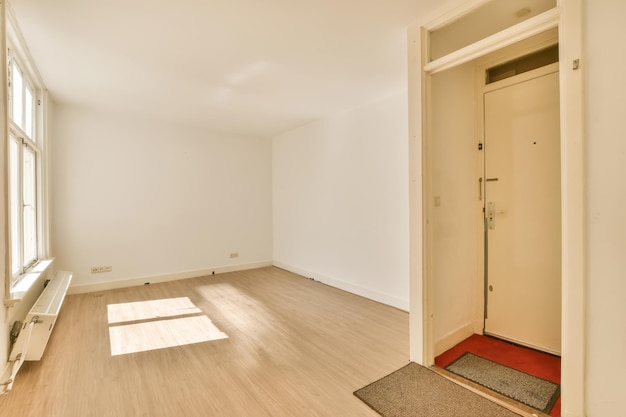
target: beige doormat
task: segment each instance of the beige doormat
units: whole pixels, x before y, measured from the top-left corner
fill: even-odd
[[[510,398],[546,413],[550,412],[560,395],[560,385],[511,368],[470,353],[466,352],[445,368],[447,370]]]
[[[418,364],[412,362],[389,375],[358,390],[354,394],[365,403],[384,417],[471,417],[475,416],[486,417],[519,417],[521,416],[469,390]]]

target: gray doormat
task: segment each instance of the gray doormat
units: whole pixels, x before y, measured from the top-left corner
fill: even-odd
[[[409,364],[385,377],[366,386],[356,391],[354,395],[374,410],[384,417],[520,417],[520,415],[509,410],[457,384],[433,371],[411,361]]]
[[[511,368],[467,352],[444,368],[447,370],[508,397],[548,414],[560,395],[560,385]]]

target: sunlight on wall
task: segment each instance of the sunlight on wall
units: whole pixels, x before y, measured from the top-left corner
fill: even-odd
[[[108,305],[109,335],[112,356],[134,353],[204,342],[226,339],[227,335],[219,330],[205,314],[186,297],[175,298]],[[131,322],[131,324],[119,324]]]

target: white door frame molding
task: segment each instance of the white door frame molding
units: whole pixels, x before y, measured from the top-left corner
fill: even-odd
[[[585,338],[585,312],[584,191],[583,136],[584,128],[582,88],[584,65],[580,60],[582,56],[582,0],[558,0],[556,8],[432,62],[427,61],[428,31],[446,24],[487,1],[476,0],[469,3],[461,1],[460,6],[433,14],[431,18],[410,26],[408,32],[409,118],[410,232],[410,360],[429,366],[434,363],[433,321],[434,299],[431,266],[432,234],[429,229],[429,197],[431,193],[432,161],[429,144],[430,128],[431,76],[435,73],[464,63],[554,27],[558,27],[560,89],[562,229],[562,400],[562,417],[580,417],[584,416]]]

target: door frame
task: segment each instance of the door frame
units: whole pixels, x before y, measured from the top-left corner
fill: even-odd
[[[557,0],[557,7],[533,18],[431,62],[428,61],[428,32],[454,20],[490,0],[474,0],[470,2],[462,2],[455,7],[437,11],[429,17],[410,26],[408,33],[409,137],[410,213],[409,226],[410,248],[410,356],[412,361],[428,366],[434,363],[433,317],[434,303],[432,266],[430,261],[432,257],[433,237],[429,223],[431,213],[428,203],[432,198],[431,176],[434,162],[430,156],[431,127],[430,123],[431,77],[437,72],[465,63],[552,28],[558,28],[561,143],[562,259],[562,326],[561,330],[562,350],[562,417],[580,417],[584,415],[585,336],[584,315],[585,306],[584,213],[583,114],[582,88],[584,68],[580,60],[582,56],[582,0]]]

